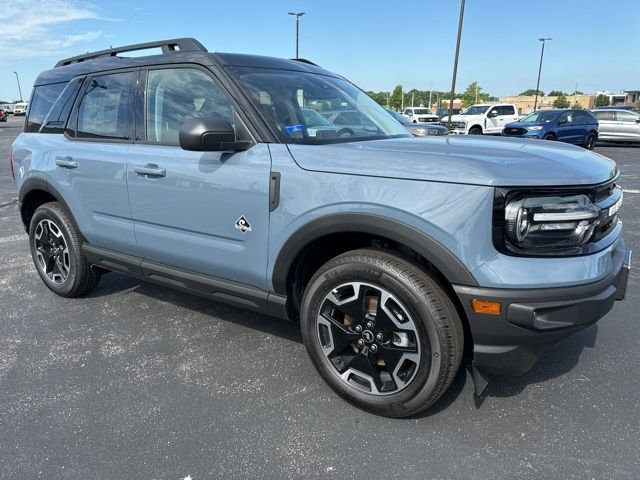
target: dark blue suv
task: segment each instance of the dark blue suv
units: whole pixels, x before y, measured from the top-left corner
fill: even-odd
[[[557,110],[537,110],[518,121],[507,124],[503,130],[501,135],[524,138],[531,138],[560,141],[580,145],[590,150],[594,147],[598,134],[598,121],[589,111],[576,109],[561,109]]]

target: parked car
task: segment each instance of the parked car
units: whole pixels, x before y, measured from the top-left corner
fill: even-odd
[[[598,135],[598,140],[616,142],[640,142],[640,113],[628,110],[599,109],[591,111],[599,122]]]
[[[377,133],[378,129],[375,123],[370,120],[367,116],[362,114],[359,110],[353,109],[342,109],[335,111],[323,111],[321,114],[332,124],[339,129],[338,136],[365,136]]]
[[[447,128],[441,125],[433,124],[418,124],[411,121],[405,116],[390,109],[386,109],[389,114],[400,123],[415,137],[436,136],[440,136],[449,134]]]
[[[25,116],[28,108],[28,103],[24,102],[22,103],[17,103],[14,105],[13,114],[17,116]]]
[[[616,106],[610,105],[608,106],[601,106],[596,108],[595,110],[612,110],[610,109],[617,110],[623,110],[638,111],[637,107],[633,105],[618,105]]]
[[[518,375],[528,372],[544,349],[593,324],[625,296],[630,260],[618,215],[622,200],[617,164],[605,157],[568,145],[541,143],[532,149],[526,140],[456,138],[431,141],[414,138],[378,104],[344,78],[305,61],[209,52],[195,39],[172,39],[90,53],[66,59],[37,77],[24,131],[14,142],[8,155],[18,191],[19,209],[37,274],[51,291],[63,297],[78,297],[90,291],[108,271],[123,272],[141,279],[300,323],[305,348],[321,377],[340,395],[367,411],[396,418],[412,415],[433,405],[447,391],[457,373],[466,344],[473,353],[472,376],[479,393],[491,374]],[[344,137],[309,137],[302,107],[353,110],[376,128]],[[166,54],[126,58],[118,54],[157,46]],[[238,340],[238,348],[254,349]]]
[[[7,115],[5,111],[6,110],[4,110],[0,108],[0,122],[7,122]]]
[[[331,136],[340,137],[354,135],[356,132],[351,128],[334,125],[324,116],[315,110],[308,108],[301,108],[302,115],[303,115],[306,132],[310,137],[327,138]]]
[[[442,122],[445,118],[448,120],[449,113],[449,109],[447,108],[438,108],[435,113],[441,120]],[[452,111],[452,115],[457,115],[461,113],[463,109],[459,108],[453,108]]]
[[[12,114],[13,112],[14,105],[12,104],[2,104],[1,106],[0,104],[0,109],[4,110],[7,115]]]
[[[451,119],[451,126],[450,133],[455,134],[468,134],[472,135],[491,134],[500,134],[506,124],[518,119],[517,108],[512,104],[497,104],[493,105],[485,104],[477,104],[469,107],[458,115],[453,115]],[[446,122],[448,123],[448,116]]]
[[[540,110],[533,112],[517,122],[513,122],[506,125],[502,133],[505,136],[525,138],[535,138],[547,140],[555,140],[580,145],[590,150],[593,148],[598,137],[598,121],[590,111],[578,109],[557,109],[555,110]]]
[[[403,114],[404,116],[414,123],[439,123],[439,117],[431,112],[428,108],[420,107],[409,107],[404,109]]]

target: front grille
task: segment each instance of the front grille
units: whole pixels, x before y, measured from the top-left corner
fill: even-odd
[[[425,123],[429,123],[436,122],[439,120],[436,118],[430,118],[426,117],[428,118],[419,118],[419,121]]]
[[[451,129],[466,129],[466,123],[461,121],[455,121],[451,122]]]
[[[517,127],[508,127],[503,130],[503,135],[510,135],[519,136],[524,135],[528,132],[525,128]]]

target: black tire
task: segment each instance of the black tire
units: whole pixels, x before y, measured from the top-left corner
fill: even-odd
[[[301,327],[304,344],[314,365],[324,380],[342,397],[359,407],[375,414],[391,417],[404,417],[413,415],[433,405],[449,387],[460,365],[464,344],[463,326],[453,303],[445,291],[428,273],[393,252],[368,249],[362,249],[345,253],[333,259],[320,268],[308,283],[301,303]],[[348,377],[354,363],[365,357],[373,369],[386,369],[386,359],[382,364],[372,352],[373,344],[354,354],[354,344],[343,348],[339,338],[335,343],[333,335],[343,327],[331,327],[331,353],[325,353],[321,331],[325,316],[319,318],[320,311],[325,312],[327,304],[333,305],[328,298],[350,282],[367,285],[359,289],[380,288],[391,294],[386,301],[399,306],[398,310],[406,313],[407,320],[415,327],[415,343],[420,354],[414,363],[410,379],[399,389],[396,373],[385,385],[393,384],[396,388],[387,393],[363,391],[362,386],[351,383]],[[339,371],[336,367],[344,357],[329,359],[339,346],[351,357],[349,363],[345,360],[342,365],[344,372]],[[371,317],[371,306],[366,306],[368,314],[363,318],[381,322],[383,318],[391,318],[381,314],[379,307],[375,316]],[[399,374],[402,366],[412,363],[402,357],[392,368]],[[358,331],[355,319],[347,328],[352,332]],[[384,348],[381,340],[377,355],[382,356]],[[360,295],[357,299],[348,305],[360,305]],[[374,305],[381,305],[381,295]],[[397,346],[388,344],[393,351]]]
[[[551,133],[548,133],[544,135],[542,139],[544,140],[555,141],[556,139],[555,135]]]
[[[84,294],[96,286],[100,278],[100,274],[92,270],[82,250],[82,239],[73,219],[64,207],[58,202],[50,202],[42,205],[36,209],[30,223],[29,238],[33,261],[40,276],[47,287],[55,293],[64,297],[76,297]],[[66,249],[58,253],[57,260],[49,255],[51,248],[46,247],[42,238],[50,230],[55,231],[53,237],[58,240],[58,250],[62,244]],[[49,263],[60,265],[64,264],[64,268],[58,268],[56,275],[55,266],[47,273]],[[63,270],[67,272],[65,277]],[[52,241],[48,240],[50,246]],[[47,236],[51,239],[52,235]],[[48,263],[45,258],[49,259]]]
[[[584,142],[583,145],[584,148],[589,150],[593,150],[594,147],[597,139],[597,135],[593,132],[590,132],[586,137]]]
[[[471,135],[483,135],[481,127],[475,126],[470,129],[468,134]]]

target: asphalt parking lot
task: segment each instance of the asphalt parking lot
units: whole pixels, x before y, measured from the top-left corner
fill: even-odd
[[[483,402],[474,401],[468,358],[450,390],[432,410],[414,419],[393,420],[370,415],[343,402],[322,382],[307,359],[297,326],[115,274],[108,274],[88,297],[70,300],[57,297],[46,288],[33,268],[25,233],[12,199],[16,194],[7,160],[9,146],[22,127],[22,119],[10,118],[9,124],[0,124],[0,322],[0,479],[185,479],[233,478],[468,479],[556,478],[569,479],[632,479],[640,477],[640,276],[635,261],[626,302],[618,303],[604,319],[547,352],[531,372],[522,378],[493,378]],[[628,244],[640,256],[640,146],[596,146],[596,151],[617,161],[626,198],[622,210]]]

